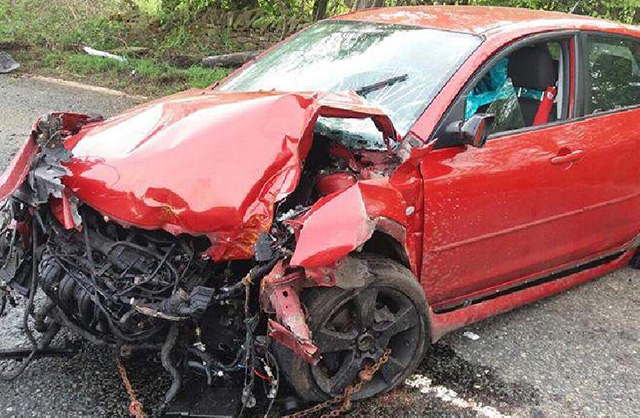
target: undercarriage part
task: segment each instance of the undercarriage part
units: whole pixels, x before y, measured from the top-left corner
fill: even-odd
[[[163,417],[182,417],[186,416],[194,418],[236,418],[241,404],[240,394],[241,389],[234,387],[212,387],[202,384],[200,385],[195,385],[189,390],[180,395],[168,408],[164,413]]]
[[[318,363],[319,357],[318,348],[313,344],[303,309],[298,296],[302,283],[302,274],[300,270],[286,274],[283,266],[281,262],[262,280],[261,289],[262,307],[268,311],[274,310],[277,321],[269,319],[269,335],[281,344],[292,350],[306,361],[312,364]]]
[[[257,298],[257,284],[273,267],[275,259],[259,264],[249,262],[215,264],[200,254],[209,244],[191,236],[175,237],[161,231],[144,231],[133,228],[127,229],[106,220],[89,208],[81,206],[82,230],[64,229],[46,205],[32,209],[21,203],[9,203],[3,212],[9,220],[0,232],[0,254],[4,263],[0,298],[5,306],[12,304],[15,293],[27,299],[23,326],[32,345],[32,350],[19,349],[0,354],[0,358],[24,360],[11,374],[0,378],[13,379],[23,371],[31,360],[46,355],[64,355],[72,353],[67,349],[48,349],[49,344],[61,326],[66,326],[94,344],[113,346],[123,357],[138,349],[157,349],[163,365],[173,380],[161,409],[174,399],[181,388],[182,375],[189,370],[204,374],[211,385],[244,380],[245,407],[255,406],[255,373],[271,374],[261,369],[269,355],[265,347],[255,347],[265,328]],[[34,296],[38,288],[46,294],[38,311],[33,308]],[[42,334],[37,339],[28,325],[29,315],[33,316],[36,331]],[[15,226],[25,224],[24,230]]]
[[[29,316],[34,306],[35,295],[37,290],[38,280],[38,276],[36,258],[32,256],[31,263],[31,279],[29,287],[29,292],[27,296],[27,301],[25,305],[22,321],[23,331],[31,345],[31,351],[27,356],[22,358],[22,363],[13,371],[8,374],[0,374],[0,380],[6,381],[10,381],[14,380],[22,374],[35,357],[39,349],[45,349],[54,337],[55,333],[51,336],[44,339],[40,345],[36,339],[29,326]],[[36,253],[38,239],[37,228],[34,221],[31,227],[31,241],[32,253]],[[57,333],[57,329],[53,330]],[[9,253],[12,251],[9,248]]]
[[[301,411],[298,411],[290,415],[287,415],[282,418],[299,418],[313,415],[325,410],[331,411],[322,415],[327,416],[336,417],[350,410],[351,409],[353,397],[358,395],[365,385],[367,385],[374,377],[377,372],[389,361],[391,353],[391,349],[387,348],[377,361],[371,364],[367,364],[358,372],[357,377],[354,383],[347,386],[342,394],[337,395],[333,398]]]
[[[54,357],[72,357],[78,353],[78,348],[71,346],[65,346],[61,347],[51,347],[38,349],[33,358],[34,359]],[[0,360],[23,360],[31,356],[33,349],[19,348],[12,349],[0,350]]]

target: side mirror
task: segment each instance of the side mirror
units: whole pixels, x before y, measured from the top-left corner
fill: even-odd
[[[491,130],[491,126],[495,118],[495,114],[481,113],[473,114],[467,121],[456,121],[447,126],[445,130],[445,134],[457,142],[479,148],[483,147]]]

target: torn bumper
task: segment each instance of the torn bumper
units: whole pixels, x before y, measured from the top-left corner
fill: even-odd
[[[306,317],[299,297],[299,293],[303,285],[304,277],[300,270],[286,274],[282,262],[279,262],[269,274],[262,279],[260,295],[263,310],[268,312],[275,313],[277,321],[269,318],[269,334],[274,340],[290,349],[306,361],[315,365],[320,359],[319,350],[312,342],[310,331],[306,321]]]

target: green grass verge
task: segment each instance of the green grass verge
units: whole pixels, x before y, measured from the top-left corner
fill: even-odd
[[[149,59],[138,59],[132,58],[125,62],[73,52],[54,52],[44,49],[30,49],[19,51],[12,51],[13,56],[21,63],[21,72],[52,76],[121,90],[131,94],[137,94],[152,97],[156,97],[177,92],[192,87],[206,87],[225,77],[231,70],[224,68],[218,68],[210,69],[195,65],[183,70],[167,64],[158,63]]]

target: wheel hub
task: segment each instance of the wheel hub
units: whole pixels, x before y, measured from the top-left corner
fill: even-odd
[[[373,348],[375,348],[375,339],[369,334],[366,333],[359,336],[358,335],[357,342],[357,348],[362,352],[367,352],[371,350]]]

